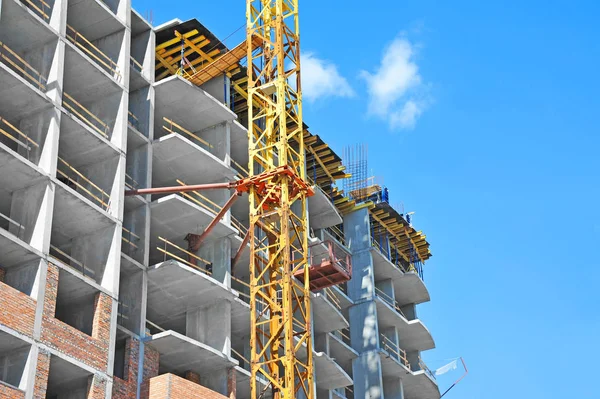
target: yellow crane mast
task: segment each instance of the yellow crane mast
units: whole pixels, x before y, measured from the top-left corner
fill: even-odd
[[[301,392],[308,399],[313,399],[313,374],[307,215],[306,198],[314,192],[306,182],[305,155],[303,136],[298,9],[298,0],[247,0],[247,43],[262,43],[255,51],[250,45],[247,51],[248,90],[249,168],[251,176],[249,186],[251,259],[250,263],[251,347],[251,398],[263,396],[258,389],[257,376],[269,381],[273,399],[293,399]]]

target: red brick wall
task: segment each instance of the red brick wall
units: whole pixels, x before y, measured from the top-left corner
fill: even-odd
[[[107,370],[110,330],[110,319],[112,308],[112,298],[101,292],[97,294],[93,324],[92,337],[55,318],[55,312],[59,273],[57,265],[49,264],[44,301],[44,313],[42,318],[41,341],[49,346],[58,350],[97,369],[105,372]]]
[[[26,394],[22,391],[8,386],[3,384],[4,383],[0,382],[0,399],[24,399]]]
[[[164,374],[150,379],[149,399],[229,399],[227,397],[195,383],[172,374]]]
[[[136,399],[139,361],[140,342],[136,339],[128,339],[126,343],[125,354],[125,361],[124,374],[125,380],[114,376],[113,383],[112,399]],[[145,345],[144,350],[143,380],[142,387],[141,398],[148,398],[148,380],[158,375],[159,359],[159,353]]]
[[[106,381],[100,379],[96,376],[90,378],[90,382],[89,383],[87,399],[105,399],[106,393]]]
[[[32,337],[35,317],[36,305],[36,301],[28,295],[27,295],[0,281],[0,323],[25,335]]]
[[[45,398],[46,396],[47,384],[49,372],[50,362],[50,354],[45,351],[41,350],[38,354],[38,358],[36,372],[34,388],[34,398]]]

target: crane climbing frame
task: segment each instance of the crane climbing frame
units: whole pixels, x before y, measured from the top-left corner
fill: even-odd
[[[315,398],[313,372],[310,291],[349,280],[349,273],[338,276],[339,268],[330,266],[324,274],[315,270],[323,265],[309,265],[307,198],[314,193],[312,185],[347,177],[339,159],[330,155],[331,151],[318,137],[309,133],[302,117],[298,0],[246,0],[246,41],[229,51],[212,47],[206,51],[200,47],[210,44],[210,33],[195,30],[181,33],[174,30],[174,38],[157,46],[157,74],[177,74],[198,85],[222,73],[230,78],[239,75],[242,50],[245,42],[247,65],[245,79],[231,79],[231,87],[247,102],[241,112],[248,111],[249,178],[230,183],[129,191],[128,195],[226,188],[249,193],[250,225],[238,254],[247,243],[251,243],[250,263],[251,349],[251,398],[260,398],[264,394],[258,390],[257,378],[268,381],[274,399]],[[203,240],[235,200],[235,194],[201,235],[189,234],[190,251],[196,251]],[[310,185],[307,178],[307,155],[319,169]],[[177,43],[180,47],[181,60],[177,60]]]
[[[306,173],[302,110],[298,0],[247,0],[247,43],[252,43],[257,36],[263,44],[254,51],[250,45],[247,51],[248,95],[249,171],[263,177],[249,187],[250,209],[250,242],[255,243],[255,236],[259,239],[258,244],[252,245],[250,258],[251,354],[251,398],[259,397],[257,377],[261,376],[270,382],[273,399],[293,399],[300,390],[307,399],[314,398],[310,296],[311,291],[308,258],[308,235],[306,198],[313,193],[306,181]],[[261,306],[259,301],[266,302],[267,306]]]

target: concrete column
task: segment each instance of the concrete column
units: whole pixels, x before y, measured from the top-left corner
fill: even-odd
[[[383,384],[384,394],[385,399],[404,399],[403,384],[401,378],[390,378],[384,380]]]
[[[231,356],[231,303],[226,300],[220,300],[208,306],[186,312],[186,336],[212,347],[222,352],[227,356]]]
[[[376,304],[373,300],[360,303],[353,306],[349,309],[350,333],[352,348],[356,350],[359,354],[369,351],[378,349],[379,343],[377,316]]]
[[[65,36],[66,30],[67,13],[68,5],[68,0],[55,0],[54,3],[53,10],[51,14],[49,23],[51,27],[63,37]]]
[[[120,223],[119,223],[86,236],[74,238],[71,253],[73,257],[81,262],[94,271],[93,279],[110,292],[116,295],[118,291],[120,267],[122,227]]]
[[[209,149],[209,152],[224,162],[225,164],[230,165],[230,130],[231,122],[224,122],[194,133],[207,142],[213,147]]]
[[[198,252],[198,256],[211,262],[212,262],[212,278],[218,281],[228,287],[231,287],[231,239],[218,239],[204,242]]]
[[[416,371],[421,370],[421,368],[419,364],[419,360],[420,352],[415,350],[416,351],[407,352],[407,359],[410,365],[412,371]]]
[[[357,358],[353,360],[354,392],[354,398],[377,399],[384,399],[383,388],[383,382],[381,370],[381,363],[379,354],[373,350],[362,354]]]
[[[363,208],[349,214],[344,217],[344,231],[348,246],[352,253],[353,277],[347,284],[349,297],[356,302],[367,299],[372,299],[375,292],[375,285],[373,271],[373,263],[370,251],[370,236],[368,210]]]
[[[46,44],[41,50],[41,69],[43,74],[47,77],[46,82],[46,95],[53,101],[58,104],[61,104],[62,100],[62,91],[64,78],[65,42],[58,40]]]
[[[408,304],[400,307],[402,312],[408,320],[413,320],[417,318],[416,305],[414,304]]]
[[[56,176],[57,163],[59,140],[59,135],[61,120],[61,112],[55,108],[51,108],[40,117],[43,119],[33,120],[29,119],[26,123],[28,124],[28,128],[22,127],[32,134],[40,147],[35,157],[37,165],[46,173],[53,177]],[[48,121],[46,126],[44,119]]]
[[[26,392],[25,399],[33,399],[34,388],[36,377],[37,366],[38,360],[38,349],[37,344],[33,344],[30,349],[29,352],[21,380],[18,388]]]

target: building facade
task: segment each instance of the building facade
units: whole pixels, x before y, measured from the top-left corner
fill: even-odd
[[[154,28],[124,0],[0,0],[0,345],[0,398],[250,398],[250,317],[248,277],[249,246],[242,243],[249,221],[247,198],[241,197],[201,244],[193,240],[204,231],[232,194],[228,190],[155,195],[124,195],[127,189],[225,182],[247,176],[248,144],[243,97],[236,91],[243,87],[243,69],[231,69],[197,87],[178,74],[181,43],[185,41],[188,63],[202,65],[197,53],[214,60],[228,49],[198,21],[173,21]],[[310,257],[314,264],[329,258],[354,267],[351,282],[312,294],[315,382],[317,398],[380,398],[439,399],[437,383],[420,359],[420,352],[434,347],[432,337],[416,315],[416,304],[429,300],[419,266],[429,252],[419,253],[420,242],[411,226],[384,202],[371,198],[359,200],[336,189],[335,182],[345,176],[342,160],[322,139],[306,130],[307,173],[317,192],[307,201],[311,232]],[[265,389],[265,397],[270,397],[266,381],[256,382]],[[402,242],[397,225],[411,243]]]

